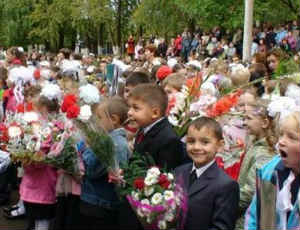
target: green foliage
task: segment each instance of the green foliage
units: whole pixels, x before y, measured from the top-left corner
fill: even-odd
[[[79,167],[77,154],[76,145],[75,141],[71,138],[69,138],[66,142],[62,151],[58,156],[47,156],[43,162],[59,169],[62,169],[68,173],[72,175],[79,175]]]
[[[292,58],[287,59],[281,60],[276,70],[275,69],[274,78],[276,79],[278,77],[286,75],[295,73],[300,72],[299,64],[295,62]]]
[[[138,178],[145,178],[146,176],[147,170],[148,170],[150,166],[154,166],[155,164],[154,160],[153,159],[150,155],[144,155],[134,152],[132,158],[131,156],[130,162],[127,163],[121,166],[124,173],[123,178],[126,183],[121,187],[117,188],[118,192],[121,197],[125,197],[126,195],[131,194],[131,191],[135,189],[134,186],[134,180]]]
[[[94,47],[98,44],[102,44],[108,40],[115,45],[121,45],[126,41],[129,34],[141,34],[148,35],[153,34],[168,38],[172,37],[186,28],[194,28],[197,24],[203,29],[210,29],[216,26],[220,26],[230,30],[242,27],[244,18],[244,0],[139,0],[19,0],[0,0],[0,44],[6,46],[25,46],[31,44],[46,44],[46,47],[56,50],[63,46],[74,47],[77,33],[80,34],[81,39],[90,47]],[[288,0],[255,0],[254,5],[254,19],[263,22],[268,22],[276,24],[295,19],[300,18],[300,1]]]
[[[99,130],[95,130],[88,125],[88,124],[81,122],[77,123],[79,124],[82,130],[83,130],[87,140],[88,145],[104,166],[109,168],[110,167],[115,168],[115,152],[114,143],[110,136],[104,133],[103,131]]]

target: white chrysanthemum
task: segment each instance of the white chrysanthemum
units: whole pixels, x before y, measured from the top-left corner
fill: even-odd
[[[151,216],[148,216],[146,222],[147,220],[148,225],[149,224],[153,221],[152,220]]]
[[[79,89],[79,95],[80,99],[81,99],[86,103],[91,105],[97,103],[99,103],[100,99],[100,97],[99,90],[95,86],[91,84],[86,84],[88,85],[81,86]]]
[[[151,202],[153,205],[157,205],[161,203],[163,199],[163,197],[161,193],[155,193],[152,197]]]
[[[158,222],[158,225],[159,229],[167,229],[167,225],[165,221],[163,220],[162,220]]]
[[[139,200],[139,193],[132,191],[131,196],[132,196],[134,200]]]
[[[164,193],[164,197],[166,201],[167,199],[167,201],[173,199],[174,197],[174,192],[169,190],[166,190]]]
[[[8,134],[10,138],[17,138],[21,136],[22,132],[21,128],[17,126],[10,126],[8,129]]]
[[[152,176],[150,175],[146,177],[144,182],[146,186],[150,186],[156,184],[158,181],[156,176]]]
[[[137,211],[137,215],[141,217],[144,217],[144,214],[140,208],[138,208]]]
[[[140,203],[150,205],[150,201],[148,199],[144,199],[140,201],[142,202]]]
[[[23,116],[23,120],[27,122],[27,123],[34,122],[38,121],[39,120],[39,116],[38,115],[36,112],[25,112]]]
[[[60,88],[57,84],[47,83],[42,89],[42,90],[40,94],[42,96],[44,96],[50,100],[55,100],[53,99],[60,100],[62,96],[62,92]]]
[[[160,172],[159,168],[155,167],[150,168],[147,172],[147,176],[150,175],[148,176],[153,176],[158,177],[159,176],[161,172]]]
[[[175,216],[174,217],[173,213],[169,212],[165,215],[165,220],[169,222],[172,222],[173,221]]]
[[[89,119],[92,115],[91,107],[88,105],[83,105],[85,106],[81,106],[80,109],[80,113],[78,117],[81,120],[85,122],[89,120]]]
[[[168,173],[167,176],[168,176],[168,180],[173,181],[174,179],[174,175],[172,173]]]
[[[144,192],[145,196],[147,197],[151,196],[154,192],[154,188],[152,187],[145,187]]]

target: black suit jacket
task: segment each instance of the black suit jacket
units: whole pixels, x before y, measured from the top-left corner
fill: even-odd
[[[186,230],[192,229],[203,230],[224,229],[233,230],[238,216],[239,192],[239,187],[238,183],[225,174],[222,169],[219,168],[216,163],[212,164],[188,189],[189,180],[193,164],[189,163],[175,169],[176,178],[181,180],[187,190],[188,198],[188,211],[184,228]]]
[[[182,164],[185,153],[184,145],[174,131],[172,127],[167,118],[165,118],[159,122],[152,127],[145,135],[144,139],[139,143],[135,142],[134,147],[134,152],[141,154],[150,154],[154,160],[157,165],[161,167],[166,167],[168,170],[173,169]]]

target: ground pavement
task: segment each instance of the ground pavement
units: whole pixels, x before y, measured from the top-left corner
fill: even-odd
[[[25,218],[23,219],[11,220],[7,220],[7,219],[3,217],[3,210],[2,208],[7,206],[10,205],[17,203],[18,199],[18,191],[16,190],[14,190],[11,195],[10,203],[8,205],[0,207],[0,230],[25,230],[27,226],[27,222]]]

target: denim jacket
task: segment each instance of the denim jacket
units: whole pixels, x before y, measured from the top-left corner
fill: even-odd
[[[96,156],[92,150],[85,145],[84,141],[80,141],[77,145],[77,149],[81,152],[84,164],[86,170],[81,189],[81,200],[93,205],[97,205],[104,208],[108,209],[112,209],[117,208],[119,204],[119,200],[115,190],[115,185],[108,182],[108,176],[107,171],[105,166],[101,164],[100,160]],[[119,162],[127,161],[128,157],[129,149],[127,143],[124,129],[118,129],[112,131],[109,135],[111,136],[113,141],[115,145],[116,157]]]

